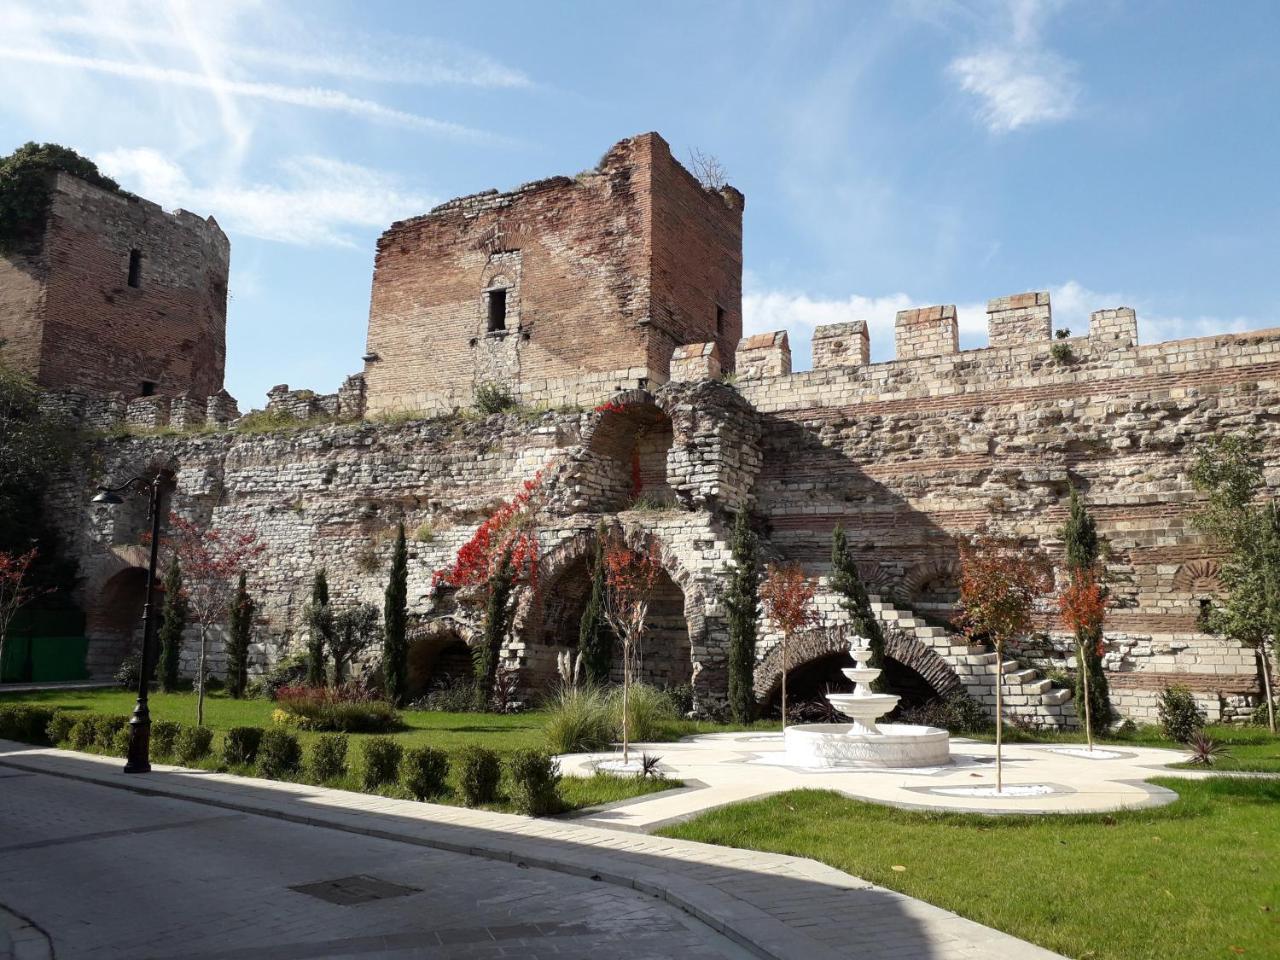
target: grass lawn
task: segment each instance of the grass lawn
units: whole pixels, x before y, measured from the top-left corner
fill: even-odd
[[[468,745],[483,746],[505,756],[520,748],[546,749],[543,727],[547,716],[539,710],[516,714],[450,713],[435,711],[402,711],[405,729],[390,735],[405,747],[430,746],[452,752]],[[560,792],[569,810],[609,803],[680,786],[681,781],[600,775],[590,778],[564,778]],[[66,690],[0,696],[0,703],[34,703],[58,709],[125,716],[131,714],[136,697],[124,690]],[[234,700],[217,691],[206,696],[204,724],[220,734],[235,726],[271,727],[274,702],[260,699]],[[152,693],[149,700],[152,719],[195,723],[196,701],[194,693]],[[718,724],[682,720],[667,725],[663,739],[673,740],[689,734],[738,729]],[[357,766],[361,742],[370,734],[350,734],[350,763]],[[218,770],[222,738],[214,736],[214,757],[199,766]],[[346,789],[361,790],[357,777],[353,774],[328,785]],[[309,743],[322,734],[295,730],[306,754]],[[398,786],[379,791],[389,796],[408,797]],[[460,802],[453,791],[438,801],[448,803]],[[488,808],[499,810],[510,809],[504,800]],[[231,772],[250,774],[248,768]]]
[[[666,836],[809,857],[1081,960],[1157,958],[1280,957],[1280,781],[1218,777],[1202,781],[1154,780],[1180,794],[1180,799],[1163,808],[1101,815],[1027,817],[916,813],[858,801],[827,791],[794,791],[713,811],[659,832]]]
[[[1204,734],[1227,751],[1213,766],[1216,771],[1280,772],[1280,736],[1273,736],[1266,727],[1229,725],[1209,725],[1204,728]],[[1181,750],[1188,750],[1188,746],[1170,740],[1155,726],[1140,726],[1132,733],[1095,737],[1095,744],[1142,746]],[[1023,731],[1006,725],[1004,735],[1005,743],[1085,743],[1084,733],[1075,731],[1059,733],[1036,731]],[[993,741],[995,736],[991,734],[966,735],[984,741]]]

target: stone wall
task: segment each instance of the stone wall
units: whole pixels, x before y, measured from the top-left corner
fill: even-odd
[[[169,213],[147,200],[93,186],[61,172],[52,179],[50,209],[44,233],[32,247],[0,257],[0,340],[7,340],[4,357],[47,389],[99,394],[118,393],[129,399],[148,394],[209,396],[223,388],[229,242],[215,222],[184,211]]]
[[[370,413],[404,410],[435,414],[472,406],[478,386],[497,384],[528,405],[594,405],[621,390],[664,383],[673,348],[683,343],[716,341],[727,358],[741,333],[741,195],[730,189],[717,193],[703,189],[671,156],[668,146],[657,134],[646,134],[615,144],[592,171],[534,182],[507,193],[488,192],[451,201],[423,216],[393,224],[379,239],[372,290],[365,374]]]

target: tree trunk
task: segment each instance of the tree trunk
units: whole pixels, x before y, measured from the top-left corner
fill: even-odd
[[[997,793],[1002,793],[1002,726],[1003,722],[1002,703],[1003,669],[1003,656],[1001,644],[996,644],[997,664],[996,693],[996,761]]]
[[[197,709],[197,726],[203,726],[205,690],[205,664],[207,640],[207,629],[202,625],[200,632],[200,643],[196,683],[198,692]]]
[[[1088,749],[1091,753],[1093,747],[1093,741],[1091,727],[1091,701],[1089,683],[1090,666],[1088,659],[1088,654],[1083,643],[1081,643],[1079,664],[1082,671],[1082,675],[1085,715],[1085,726]]]
[[[786,690],[788,666],[788,640],[787,635],[784,631],[782,641],[782,664],[781,687],[781,697],[782,729],[785,731],[787,724],[787,701]]]
[[[1275,712],[1270,679],[1268,656],[1264,640],[1259,646],[1259,655],[1261,659],[1264,685],[1264,694],[1266,698],[1269,730],[1273,736],[1277,732]]]
[[[632,643],[628,642],[624,644],[624,671],[622,725],[623,753],[624,768],[629,761],[629,690],[631,682],[631,653]]]

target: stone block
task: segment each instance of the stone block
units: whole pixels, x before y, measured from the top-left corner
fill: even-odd
[[[670,364],[670,381],[684,381],[713,380],[719,378],[722,372],[719,348],[715,341],[677,346],[673,352]]]
[[[787,331],[775,331],[755,335],[745,338],[739,342],[736,355],[736,372],[740,378],[772,377],[790,375],[792,367],[791,353]]]
[[[1019,294],[993,299],[987,305],[989,343],[991,347],[1017,346],[1021,344],[1048,341],[1052,335],[1050,294],[1046,291]]]
[[[955,305],[936,305],[897,312],[895,324],[896,356],[898,360],[954,354],[958,351],[958,329]]]
[[[821,369],[846,366],[861,366],[870,363],[869,335],[865,321],[857,320],[851,322],[832,324],[816,327],[812,343],[813,369]]]

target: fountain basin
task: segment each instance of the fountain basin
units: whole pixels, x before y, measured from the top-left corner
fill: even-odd
[[[856,724],[800,724],[787,727],[784,733],[785,752],[788,764],[816,768],[898,768],[940,766],[949,764],[949,734],[945,729],[909,724],[878,724],[878,734],[858,733]]]

